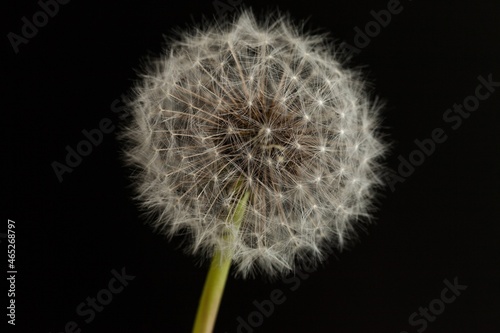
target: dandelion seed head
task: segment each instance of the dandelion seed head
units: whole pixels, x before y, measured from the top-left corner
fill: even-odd
[[[371,102],[359,73],[344,67],[341,55],[325,37],[303,33],[285,15],[273,15],[259,22],[249,10],[243,10],[235,20],[183,33],[179,39],[171,43],[163,55],[150,61],[130,100],[132,119],[123,132],[127,162],[136,167],[137,197],[147,211],[157,213],[152,223],[161,233],[188,235],[188,251],[210,257],[217,250],[229,249],[233,255],[233,263],[237,273],[247,276],[260,272],[270,276],[286,273],[305,263],[319,263],[331,249],[339,249],[354,236],[355,225],[363,218],[369,217],[375,189],[381,182],[379,161],[386,148],[377,131],[379,105]],[[250,195],[241,227],[235,228],[229,219],[241,195],[248,191]],[[229,244],[223,236],[229,234],[234,236]]]

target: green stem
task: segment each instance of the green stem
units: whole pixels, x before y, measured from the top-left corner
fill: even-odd
[[[232,256],[230,253],[223,253],[217,249],[212,259],[208,274],[206,279],[195,320],[193,333],[212,333],[215,323],[221,300],[231,264]],[[237,204],[232,217],[232,222],[239,228],[244,218],[246,207],[249,197],[249,192],[246,192]]]

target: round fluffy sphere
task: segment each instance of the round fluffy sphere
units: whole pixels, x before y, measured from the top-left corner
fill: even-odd
[[[288,272],[304,262],[317,263],[324,258],[329,249],[340,248],[353,234],[353,227],[361,217],[368,217],[375,186],[380,183],[378,160],[385,148],[376,131],[378,105],[370,101],[358,73],[343,67],[331,45],[321,36],[303,34],[285,17],[278,15],[259,23],[249,11],[244,11],[232,22],[210,26],[181,35],[160,58],[151,60],[141,81],[136,85],[131,104],[133,119],[123,133],[128,143],[126,150],[128,163],[137,166],[138,199],[147,210],[157,213],[153,225],[168,235],[183,234],[188,236],[189,251],[211,257],[215,250],[231,252],[236,271],[244,276],[260,271],[270,275]],[[249,197],[241,227],[235,226],[230,217],[242,195],[248,192]]]

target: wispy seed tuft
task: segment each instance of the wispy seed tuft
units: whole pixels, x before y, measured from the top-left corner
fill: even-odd
[[[234,254],[233,261],[237,272],[244,276],[262,272],[272,276],[288,272],[304,262],[316,263],[324,259],[329,250],[342,247],[353,235],[355,224],[369,217],[376,186],[381,184],[379,160],[386,148],[377,131],[379,105],[371,101],[358,72],[344,68],[341,61],[343,57],[324,36],[302,33],[286,16],[274,15],[260,22],[246,9],[236,20],[183,33],[180,39],[172,42],[159,58],[151,60],[135,88],[130,102],[133,118],[122,133],[127,143],[125,150],[128,163],[137,167],[137,197],[145,209],[157,213],[153,223],[158,230],[168,235],[188,234],[189,251],[211,257],[215,250],[229,250]],[[228,219],[243,192],[250,192],[243,223],[237,230]],[[231,242],[222,236],[232,232]]]

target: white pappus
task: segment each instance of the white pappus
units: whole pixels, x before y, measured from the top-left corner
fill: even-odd
[[[306,261],[314,264],[324,259],[329,250],[342,248],[354,235],[354,228],[360,221],[369,219],[376,187],[382,184],[380,160],[387,148],[378,130],[380,103],[371,100],[359,72],[344,67],[346,55],[324,36],[304,33],[286,15],[274,14],[260,21],[248,10],[244,10],[234,19],[181,33],[180,38],[170,42],[162,55],[149,61],[129,101],[132,118],[121,133],[126,143],[125,149],[127,163],[136,167],[137,198],[146,210],[155,213],[152,223],[159,231],[168,235],[185,234],[189,252],[211,257],[215,250],[231,250],[236,273],[246,276],[260,272],[270,276],[288,272]],[[227,218],[244,191],[250,193],[243,223],[238,229]],[[229,243],[223,235],[233,233]]]

